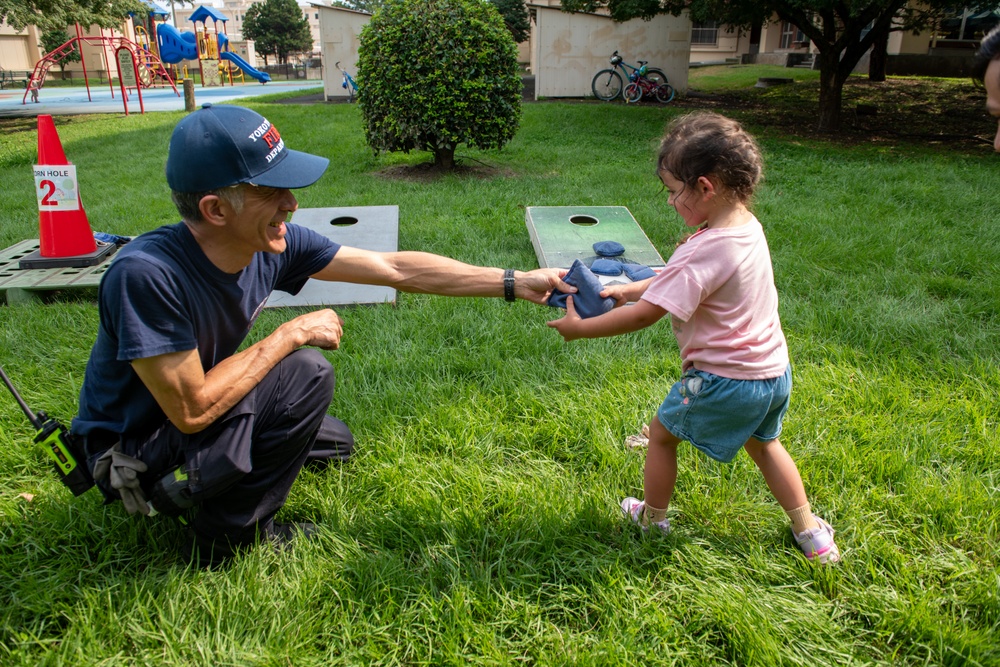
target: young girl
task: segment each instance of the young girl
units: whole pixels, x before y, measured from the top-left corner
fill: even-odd
[[[765,482],[790,519],[795,540],[808,558],[827,564],[840,560],[831,525],[812,514],[797,467],[778,439],[789,402],[791,375],[787,347],[778,316],[778,302],[769,251],[761,225],[747,207],[763,170],[759,147],[737,122],[713,113],[693,113],[673,121],[660,145],[657,172],[669,194],[668,201],[688,226],[698,230],[677,248],[660,275],[638,283],[609,287],[602,295],[615,297],[619,305],[635,300],[634,306],[617,308],[596,318],[580,319],[569,297],[566,316],[550,323],[567,341],[618,335],[649,327],[668,313],[681,351],[683,377],[672,388],[649,426],[649,440],[644,476],[644,500],[627,498],[620,503],[623,511],[646,531],[653,525],[665,534],[671,529],[666,513],[677,478],[677,444],[686,440],[713,459],[729,463],[743,447],[763,474]]]

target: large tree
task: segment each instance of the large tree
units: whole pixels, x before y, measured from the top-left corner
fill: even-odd
[[[253,3],[246,12],[243,23],[243,34],[245,38],[254,40],[256,52],[264,56],[266,66],[268,55],[276,56],[279,63],[286,63],[290,54],[312,52],[313,42],[308,22],[295,0],[266,0],[262,3]]]
[[[529,38],[530,32],[530,18],[524,0],[490,0],[497,8],[504,21],[505,25],[516,43],[520,43],[525,41]]]
[[[5,20],[14,30],[22,30],[29,25],[37,25],[43,32],[56,29],[63,29],[76,23],[86,27],[97,24],[103,28],[119,28],[129,13],[143,14],[149,10],[140,0],[0,0],[0,20]]]
[[[866,52],[892,29],[919,30],[933,25],[952,0],[923,0],[919,3],[902,0],[563,0],[562,7],[565,11],[592,11],[602,6],[607,6],[613,19],[623,21],[635,18],[649,19],[660,13],[678,15],[687,9],[694,21],[717,21],[743,30],[771,21],[774,17],[797,26],[815,46],[820,74],[820,88],[818,124],[821,131],[838,131],[841,123],[843,85]]]

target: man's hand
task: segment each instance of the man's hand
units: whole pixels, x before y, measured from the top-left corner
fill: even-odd
[[[301,346],[311,346],[327,350],[337,350],[343,334],[343,321],[332,309],[323,309],[301,315],[288,322],[287,326],[296,327],[301,335]]]
[[[545,305],[553,289],[558,289],[563,292],[572,294],[577,292],[576,288],[566,283],[561,279],[569,272],[565,269],[551,268],[541,268],[526,272],[516,272],[515,277],[515,296],[541,305]]]
[[[566,314],[562,319],[547,322],[547,326],[554,328],[561,334],[566,342],[582,337],[579,324],[583,321],[576,312],[573,302],[573,296],[568,296],[567,301]]]

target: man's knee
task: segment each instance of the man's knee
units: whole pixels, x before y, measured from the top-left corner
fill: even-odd
[[[283,383],[290,387],[304,388],[304,394],[328,406],[332,398],[335,385],[335,373],[332,366],[320,350],[310,348],[303,348],[292,353],[281,362]]]

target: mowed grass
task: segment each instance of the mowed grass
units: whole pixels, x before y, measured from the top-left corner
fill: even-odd
[[[767,175],[754,207],[768,232],[796,384],[782,439],[800,467],[814,508],[836,526],[844,561],[834,568],[814,568],[797,550],[780,510],[747,456],[723,466],[683,447],[670,537],[644,537],[621,519],[618,500],[641,493],[643,455],[622,445],[650,417],[680,371],[677,348],[666,322],[626,337],[566,344],[544,324],[559,313],[526,303],[399,294],[397,306],[341,308],[346,333],[340,350],[327,353],[339,377],[331,412],[349,423],[358,437],[357,457],[347,465],[302,474],[279,518],[319,522],[320,537],[281,554],[260,547],[221,571],[192,570],[176,552],[184,534],[170,519],[130,519],[119,504],[104,507],[95,491],[75,499],[54,479],[13,399],[0,399],[0,620],[0,663],[7,665],[356,665],[361,664],[1000,665],[998,578],[1000,330],[1000,232],[995,222],[1000,166],[988,146],[972,153],[899,145],[841,147],[830,141],[789,140],[762,129]],[[665,257],[684,232],[653,174],[653,151],[675,108],[558,102],[526,105],[521,131],[501,153],[467,152],[467,165],[494,168],[492,175],[407,180],[379,175],[385,169],[426,160],[426,155],[374,155],[364,144],[357,106],[251,103],[277,125],[288,145],[331,157],[331,167],[317,185],[298,193],[302,207],[399,205],[401,248],[440,252],[472,263],[527,269],[538,265],[524,223],[525,205],[626,205]],[[134,235],[176,219],[162,175],[169,133],[181,114],[57,118],[65,151],[78,166],[84,203],[94,230]],[[98,318],[94,291],[60,294],[41,305],[0,307],[1,361],[29,403],[67,421],[73,413]],[[0,146],[0,246],[38,236],[30,166],[36,157],[33,131],[5,135]],[[259,339],[300,310],[265,310],[247,342]]]

